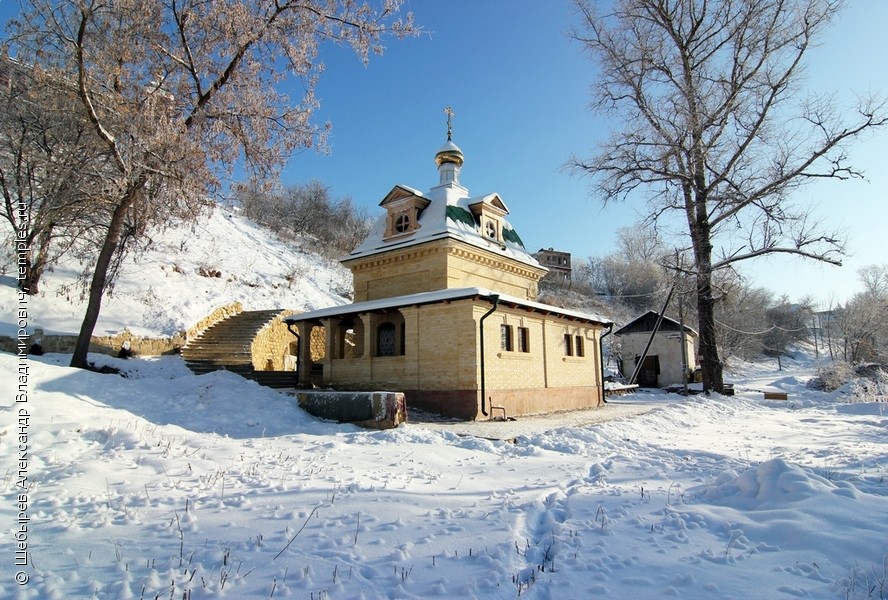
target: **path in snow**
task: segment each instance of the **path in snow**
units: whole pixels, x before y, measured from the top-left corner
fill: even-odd
[[[408,410],[408,426],[417,426],[438,431],[447,432],[462,436],[472,436],[492,440],[504,440],[513,441],[520,436],[527,436],[564,427],[581,427],[613,420],[627,418],[647,413],[662,404],[666,400],[652,400],[651,394],[642,394],[637,397],[626,396],[610,401],[601,407],[584,410],[570,411],[516,417],[507,421],[495,420],[462,421],[443,418],[436,415],[417,410]]]

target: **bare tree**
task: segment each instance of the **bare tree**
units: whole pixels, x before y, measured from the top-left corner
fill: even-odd
[[[106,289],[113,281],[114,263],[128,241],[138,240],[149,224],[194,214],[207,197],[224,189],[224,180],[239,164],[257,182],[277,172],[294,151],[324,143],[324,132],[309,121],[318,104],[313,91],[323,66],[318,57],[319,46],[327,41],[352,47],[364,61],[371,52],[381,52],[380,40],[389,32],[401,36],[413,33],[412,19],[393,20],[400,1],[385,0],[378,9],[355,0],[279,0],[273,3],[248,0],[150,0],[142,3],[123,0],[30,0],[20,18],[12,24],[11,46],[20,60],[40,67],[75,85],[78,102],[74,109],[87,122],[115,169],[105,180],[104,203],[96,213],[107,217],[90,283],[88,303],[71,365],[86,368],[88,348]],[[289,76],[300,80],[302,98],[294,101],[282,91],[281,82]]]
[[[840,115],[828,97],[815,97],[791,106],[801,86],[803,58],[840,9],[841,0],[615,0],[609,13],[598,13],[592,0],[575,0],[584,23],[571,34],[598,63],[594,106],[619,120],[617,128],[590,159],[571,158],[569,169],[592,178],[592,189],[605,203],[622,200],[642,190],[649,193],[651,223],[673,216],[686,223],[687,246],[693,255],[704,389],[723,391],[723,367],[717,344],[715,309],[719,297],[713,286],[713,273],[742,261],[769,254],[786,253],[839,265],[844,246],[836,233],[823,230],[807,209],[791,203],[794,192],[811,179],[855,177],[861,175],[847,162],[846,147],[865,133],[887,123],[884,99],[861,99],[855,116]]]
[[[333,201],[330,192],[329,187],[316,180],[306,184],[293,186],[286,189],[284,195],[284,203],[288,210],[284,221],[293,235],[305,235],[311,232],[321,233],[325,227],[329,227]]]
[[[658,232],[642,223],[638,226],[626,227],[619,228],[616,232],[617,236],[617,251],[626,261],[637,263],[651,263],[661,265],[666,264],[666,257],[671,253],[666,247]]]
[[[867,361],[883,361],[888,359],[888,265],[871,265],[860,270],[859,274],[864,287],[863,291],[856,294],[843,306],[837,307],[831,311],[841,346],[841,356],[846,362],[855,363]]]
[[[38,294],[41,276],[61,254],[69,251],[79,242],[84,242],[90,231],[90,207],[101,192],[103,167],[102,152],[84,121],[70,116],[70,106],[76,99],[71,89],[60,85],[40,71],[0,56],[0,100],[5,108],[0,114],[0,193],[2,197],[2,216],[10,228],[10,239],[16,250],[18,288],[31,295]]]
[[[799,302],[793,303],[784,295],[766,309],[764,324],[768,326],[762,335],[761,344],[765,355],[776,357],[778,362],[778,369],[782,370],[782,358],[787,352],[792,344],[802,341],[810,336],[809,322],[813,312],[811,299],[804,299]]]
[[[265,191],[242,186],[237,195],[245,216],[259,223],[289,241],[309,242],[315,251],[337,257],[349,252],[365,239],[372,225],[368,212],[362,207],[355,205],[350,198],[334,199],[329,187],[316,180],[307,183],[290,186],[281,191],[275,190]]]
[[[668,254],[659,237],[652,229],[643,226],[617,229],[617,250],[601,258],[590,258],[582,267],[581,278],[585,277],[594,291],[619,303],[633,313],[655,308],[659,310],[670,286],[670,278],[665,269]]]
[[[871,265],[861,268],[858,273],[862,283],[864,284],[864,293],[876,298],[888,298],[888,263],[881,265]]]
[[[336,226],[331,244],[340,254],[345,254],[350,252],[366,239],[372,228],[373,220],[366,208],[358,205],[348,196],[337,201],[334,207],[332,224]]]
[[[722,276],[719,288],[722,300],[716,307],[718,346],[726,357],[735,356],[748,361],[762,352],[762,336],[766,311],[773,301],[772,293],[766,289],[751,287],[739,278]]]
[[[654,262],[628,260],[616,252],[599,259],[590,259],[593,286],[600,293],[617,301],[636,313],[655,308],[658,310],[669,289],[670,282],[662,266]]]

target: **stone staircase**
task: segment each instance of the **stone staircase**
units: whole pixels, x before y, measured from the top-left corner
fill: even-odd
[[[187,367],[195,374],[202,374],[223,369],[256,381],[262,385],[278,388],[296,387],[296,371],[254,371],[251,344],[258,333],[271,321],[283,313],[280,309],[244,311],[226,318],[209,327],[182,347],[181,354]]]

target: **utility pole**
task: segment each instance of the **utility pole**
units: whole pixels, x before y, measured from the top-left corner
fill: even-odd
[[[688,363],[685,327],[683,319],[683,313],[684,295],[680,293],[679,304],[679,314],[680,336],[682,367],[683,388],[685,397],[688,397]]]

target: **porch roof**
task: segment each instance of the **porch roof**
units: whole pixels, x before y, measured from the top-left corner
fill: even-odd
[[[455,288],[393,297],[325,308],[293,315],[283,319],[287,324],[329,318],[338,318],[362,313],[377,312],[407,307],[469,299],[485,299],[492,302],[491,296],[498,295],[500,305],[515,308],[522,308],[531,312],[554,315],[572,320],[598,324],[605,326],[611,325],[612,321],[599,315],[566,309],[495,292],[485,288],[470,287],[466,288]]]

